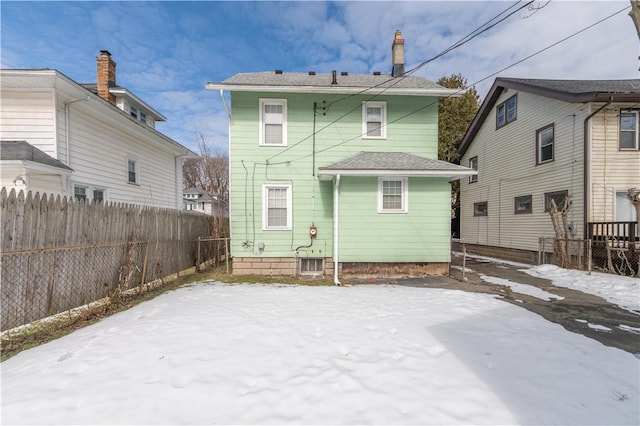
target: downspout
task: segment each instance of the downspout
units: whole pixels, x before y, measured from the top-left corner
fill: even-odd
[[[70,104],[81,101],[89,101],[91,97],[87,96],[86,98],[78,99],[68,102],[64,102],[65,110],[65,164],[69,167],[71,167],[70,160]],[[71,188],[70,181],[70,177],[65,178],[66,184],[66,190],[63,191],[64,194],[72,193],[73,188]]]
[[[185,209],[183,192],[178,183],[178,158],[186,156],[190,154],[185,153],[175,156],[174,157],[174,178],[176,194],[176,198],[175,201],[177,210],[181,210]]]
[[[340,174],[337,174],[335,178],[334,185],[334,194],[333,198],[334,204],[333,208],[334,212],[334,233],[333,237],[334,241],[333,257],[334,269],[334,285],[341,285],[339,278],[339,272],[338,251],[339,243],[338,245],[339,223],[339,194]]]
[[[584,120],[583,136],[584,142],[584,148],[583,191],[583,239],[588,239],[588,209],[590,202],[591,183],[590,181],[591,177],[590,172],[590,143],[591,135],[589,131],[589,123],[590,119],[612,103],[614,98],[611,96],[608,102],[589,115]]]
[[[224,96],[224,90],[220,88],[220,95],[226,112],[228,117],[228,151],[227,149],[228,157],[228,177],[227,175],[228,188],[227,209],[228,217],[231,218],[232,212],[231,194],[232,194],[231,166],[232,162],[231,153],[231,113],[227,104],[226,99]],[[230,219],[228,228],[229,234],[229,238],[232,238],[232,228],[230,225]],[[245,224],[245,239],[246,237],[247,228]],[[246,189],[245,191],[245,197],[246,195]]]

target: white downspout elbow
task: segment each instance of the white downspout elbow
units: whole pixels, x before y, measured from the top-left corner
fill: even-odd
[[[333,198],[334,204],[333,208],[334,224],[334,233],[333,237],[334,243],[333,253],[334,273],[334,285],[341,285],[339,278],[339,260],[338,253],[339,241],[338,237],[339,231],[339,194],[340,174],[337,174],[335,178],[334,185],[334,194]]]

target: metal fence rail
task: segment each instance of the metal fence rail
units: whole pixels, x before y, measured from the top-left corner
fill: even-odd
[[[228,246],[227,239],[137,241],[11,251],[0,252],[0,277],[2,284],[0,294],[0,330],[3,331],[93,302],[105,297],[114,297],[120,293],[137,287],[141,293],[147,284],[192,267],[208,263],[218,264],[228,258],[224,246]]]

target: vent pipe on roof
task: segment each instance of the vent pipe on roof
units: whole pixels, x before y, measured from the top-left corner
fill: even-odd
[[[404,45],[405,41],[401,34],[400,29],[395,32],[394,40],[392,44],[392,77],[400,77],[404,75],[405,71],[404,66],[405,62],[404,55]]]
[[[276,69],[275,72],[275,74],[282,74],[283,72],[282,70],[278,69]]]
[[[334,70],[332,72],[332,85],[336,85],[338,84],[337,79],[337,72],[338,71]]]

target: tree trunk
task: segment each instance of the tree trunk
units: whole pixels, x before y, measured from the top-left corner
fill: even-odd
[[[629,13],[629,15],[631,18],[635,26],[639,40],[640,40],[640,1],[638,0],[630,0],[631,5],[631,9]]]

